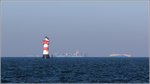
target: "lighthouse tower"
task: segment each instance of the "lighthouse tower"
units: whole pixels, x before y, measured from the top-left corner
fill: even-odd
[[[45,59],[49,58],[49,37],[48,39],[47,35],[43,41],[43,58]]]

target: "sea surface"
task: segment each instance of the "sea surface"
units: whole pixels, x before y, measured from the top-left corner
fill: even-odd
[[[1,60],[1,82],[4,83],[149,83],[149,57],[121,58],[101,57],[73,57],[68,58],[66,57],[56,57],[49,59],[44,59],[35,57],[2,57]]]

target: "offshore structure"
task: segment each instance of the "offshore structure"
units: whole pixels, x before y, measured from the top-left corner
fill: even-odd
[[[111,57],[131,57],[131,54],[125,54],[127,53],[123,54],[119,54],[117,53],[115,54],[116,53],[108,55]]]
[[[41,57],[45,59],[50,58],[49,53],[49,39],[46,35],[43,41],[42,40],[43,46],[43,57]]]

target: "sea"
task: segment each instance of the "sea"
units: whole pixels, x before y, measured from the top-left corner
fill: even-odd
[[[149,58],[147,57],[125,57],[127,58],[119,57],[69,57],[55,57],[48,59],[43,59],[39,57],[1,57],[1,83],[149,83]]]

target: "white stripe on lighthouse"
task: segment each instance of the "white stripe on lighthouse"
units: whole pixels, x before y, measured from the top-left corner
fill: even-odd
[[[50,53],[46,50],[43,50],[43,54],[46,55]]]
[[[48,44],[44,44],[44,47],[48,47]]]

